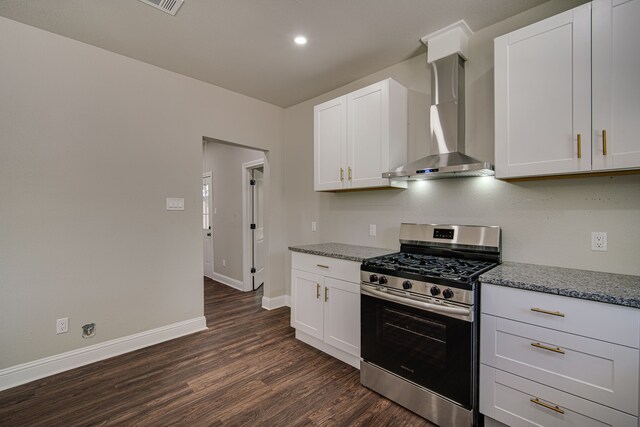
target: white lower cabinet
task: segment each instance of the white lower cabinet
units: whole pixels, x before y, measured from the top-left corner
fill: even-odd
[[[599,404],[512,374],[482,364],[480,368],[480,412],[511,427],[530,426],[559,427],[564,426],[587,427],[595,426],[600,427],[608,426],[619,427],[638,427],[638,418]]]
[[[292,289],[291,326],[296,329],[296,338],[325,352],[357,368],[360,368],[360,263],[293,252],[292,257],[292,270],[291,277]]]
[[[640,310],[618,306],[529,291],[482,284],[480,356],[480,413],[511,426],[638,426],[640,353],[638,342],[640,323]]]

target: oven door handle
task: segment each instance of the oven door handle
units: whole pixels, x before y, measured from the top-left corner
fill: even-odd
[[[384,292],[378,290],[370,289],[370,287],[365,288],[361,285],[361,292],[367,295],[413,307],[439,313],[462,316],[471,316],[471,310],[465,308],[461,308],[423,302],[397,296]]]

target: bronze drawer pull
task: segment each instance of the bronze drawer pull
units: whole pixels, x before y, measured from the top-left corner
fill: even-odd
[[[558,311],[551,311],[545,310],[538,308],[531,308],[531,311],[540,313],[545,314],[561,317],[565,317],[565,314]]]
[[[541,401],[537,398],[531,398],[530,400],[531,402],[544,407],[551,410],[561,414],[562,414],[566,413],[557,405],[553,406],[544,402]]]
[[[577,134],[577,156],[579,160],[581,157],[581,134]]]
[[[554,347],[556,348],[546,346],[540,343],[531,343],[531,346],[542,349],[558,353],[563,354],[565,354],[565,351],[558,347]]]
[[[316,263],[317,267],[327,269],[331,268],[330,267],[326,265],[317,264]]]

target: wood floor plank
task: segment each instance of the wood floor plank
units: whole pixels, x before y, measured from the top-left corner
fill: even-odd
[[[110,426],[114,425],[159,426],[180,425],[237,426],[433,426],[425,420],[361,386],[357,370],[295,339],[288,307],[269,311],[261,308],[262,290],[244,293],[210,280],[204,280],[204,299],[208,330],[72,370],[0,392],[0,426]]]

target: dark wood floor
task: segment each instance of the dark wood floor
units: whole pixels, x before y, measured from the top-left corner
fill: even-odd
[[[0,392],[0,426],[173,425],[287,426],[304,425],[343,426],[359,425],[430,426],[425,420],[370,391],[359,384],[359,371],[296,340],[289,325],[289,308],[267,311],[261,308],[262,291],[243,293],[211,280],[205,280],[205,313],[209,330],[153,346]]]

